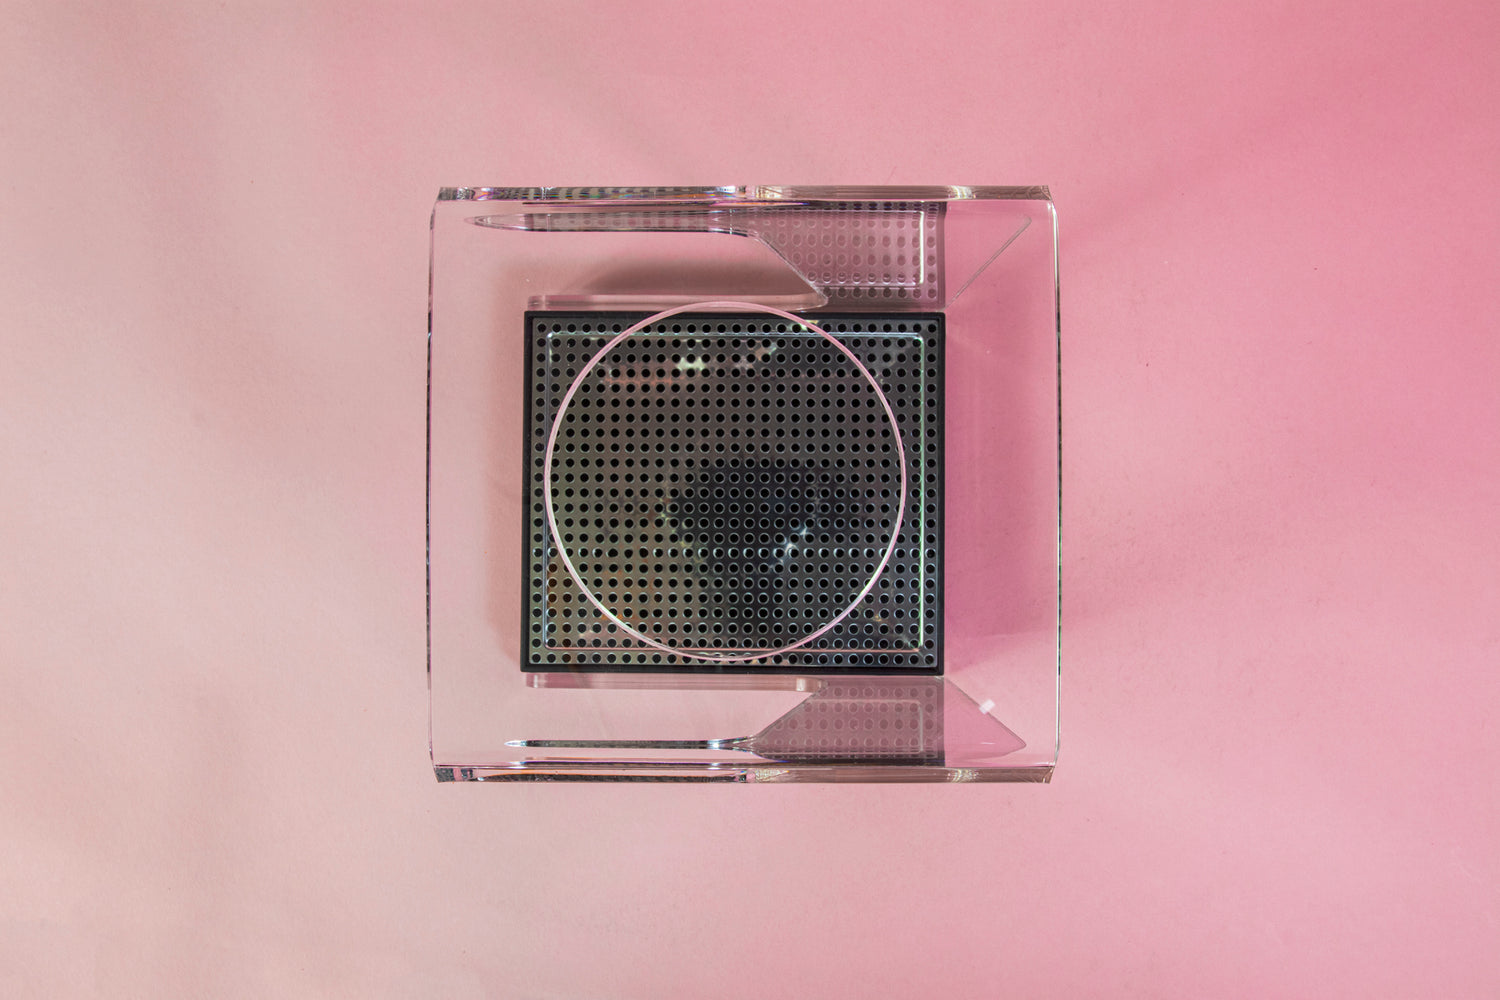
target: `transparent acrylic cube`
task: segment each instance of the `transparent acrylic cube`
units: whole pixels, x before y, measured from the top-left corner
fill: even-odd
[[[432,758],[439,780],[924,781],[1048,781],[1056,759],[1059,628],[1059,359],[1055,214],[1045,187],[821,188],[444,188],[433,211],[429,345],[428,610]]]

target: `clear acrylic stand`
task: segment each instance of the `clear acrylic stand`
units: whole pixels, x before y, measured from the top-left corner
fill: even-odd
[[[1059,376],[1055,213],[1046,188],[445,188],[433,212],[429,352],[428,596],[432,758],[439,780],[1048,781],[1056,759],[1058,670]]]

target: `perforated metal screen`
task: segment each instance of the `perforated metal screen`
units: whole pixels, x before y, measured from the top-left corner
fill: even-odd
[[[634,628],[673,648],[723,653],[780,648],[820,627],[846,607],[875,572],[895,525],[900,479],[895,437],[876,393],[854,365],[816,332],[766,315],[678,314],[624,340],[590,372],[562,417],[552,472],[555,516],[566,552],[598,599]],[[942,593],[943,317],[939,314],[809,316],[852,350],[880,384],[897,419],[909,466],[907,510],[891,560],[855,612],[808,646],[753,663],[719,664],[656,651],[613,625],[585,598],[556,557],[545,516],[542,476],[546,441],[564,394],[584,364],[615,335],[644,316],[608,313],[527,313],[526,495],[523,669],[537,671],[941,673]]]

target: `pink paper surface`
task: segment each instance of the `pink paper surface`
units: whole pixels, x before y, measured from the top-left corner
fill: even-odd
[[[1500,9],[1490,5],[1117,4],[131,5],[13,4],[0,15],[0,457],[0,670],[0,996],[911,997],[1493,997],[1500,994],[1500,810],[1496,807],[1500,642],[1500,126]],[[1051,184],[1062,225],[1065,439],[1063,757],[1051,787],[439,786],[427,762],[422,569],[427,212],[441,184],[1020,183]]]

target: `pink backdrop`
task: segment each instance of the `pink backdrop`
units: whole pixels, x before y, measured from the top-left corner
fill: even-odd
[[[9,4],[0,16],[0,458],[0,670],[0,992],[7,996],[814,997],[1493,997],[1500,993],[1500,812],[1495,805],[1500,645],[1500,198],[1500,9],[1491,4],[1364,5],[862,4],[457,6]],[[737,183],[1050,183],[1060,207],[1064,293],[1066,610],[1062,764],[1051,787],[678,787],[437,785],[426,758],[422,561],[423,377],[428,207],[440,184]]]

